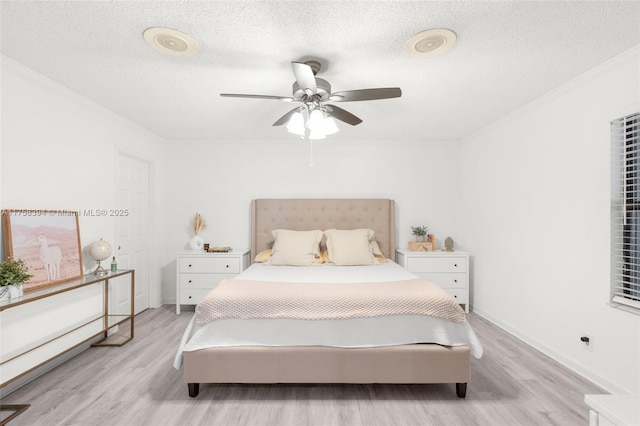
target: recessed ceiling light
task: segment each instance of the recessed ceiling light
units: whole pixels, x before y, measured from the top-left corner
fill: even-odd
[[[174,29],[161,27],[152,27],[147,29],[143,32],[143,36],[146,42],[153,48],[163,53],[181,56],[189,56],[195,54],[198,50],[198,45],[190,36]]]
[[[405,50],[408,55],[419,57],[428,57],[438,55],[447,51],[453,46],[457,38],[456,34],[452,30],[441,28],[443,29],[432,29],[421,32],[415,35],[408,40],[405,45]]]

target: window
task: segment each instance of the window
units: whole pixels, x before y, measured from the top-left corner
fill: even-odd
[[[636,113],[611,122],[612,161],[611,234],[611,303],[640,313],[640,150],[639,129],[640,114]]]

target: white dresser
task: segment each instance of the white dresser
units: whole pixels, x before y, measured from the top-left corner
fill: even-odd
[[[640,425],[640,395],[616,395],[604,394],[600,395],[594,394],[587,394],[585,397],[585,403],[590,407],[589,416],[589,426],[636,426]]]
[[[228,253],[208,253],[201,251],[190,251],[178,252],[176,256],[176,313],[180,315],[180,305],[194,305],[201,301],[208,292],[217,286],[220,281],[226,278],[233,278],[249,266],[250,262],[250,249],[234,249]]]
[[[469,313],[469,254],[461,251],[446,252],[442,251],[410,251],[406,249],[396,249],[396,262],[408,270],[416,275],[427,279],[447,291],[459,304],[464,305],[465,312]]]

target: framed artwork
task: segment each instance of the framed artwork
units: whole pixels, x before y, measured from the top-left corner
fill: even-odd
[[[82,254],[77,211],[57,210],[2,210],[2,224],[5,255],[16,259],[22,259],[28,267],[28,273],[33,276],[24,286],[25,291],[56,284],[82,276]]]

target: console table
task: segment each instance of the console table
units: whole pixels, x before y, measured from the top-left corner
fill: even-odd
[[[39,337],[33,342],[16,349],[3,350],[0,365],[2,372],[0,376],[0,389],[29,373],[55,358],[101,335],[103,339],[91,346],[122,346],[134,338],[135,271],[131,269],[109,272],[104,276],[97,276],[90,274],[58,284],[25,292],[23,296],[0,303],[0,325],[5,329],[7,319],[14,324],[22,319],[7,318],[8,311],[20,307],[26,310],[24,321],[32,319],[28,315],[30,306],[42,303],[48,299],[69,292],[79,292],[92,286],[103,285],[103,306],[99,307],[100,301],[93,304],[97,309],[88,314],[84,313],[80,323],[69,320],[73,325],[64,327],[60,330],[45,337]],[[125,314],[116,315],[109,312],[109,280],[128,275],[130,279],[130,310]],[[126,323],[130,326],[128,336],[124,336],[110,332],[117,327]],[[94,291],[90,296],[94,300],[99,292]],[[54,306],[49,314],[51,318],[55,317]],[[27,335],[32,328],[24,331]]]

